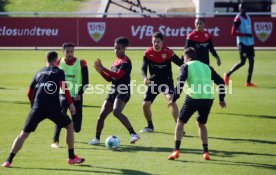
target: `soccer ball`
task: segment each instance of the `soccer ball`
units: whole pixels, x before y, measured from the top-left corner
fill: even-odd
[[[120,145],[120,140],[115,136],[109,136],[105,141],[105,145],[107,149],[116,150]]]

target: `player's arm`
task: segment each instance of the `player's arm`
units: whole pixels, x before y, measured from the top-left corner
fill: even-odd
[[[212,39],[211,37],[208,41],[209,45],[209,50],[213,56],[216,60],[219,67],[221,64],[221,60],[216,51],[214,48],[213,41],[212,43]]]
[[[219,93],[218,91],[219,95],[219,99],[220,105],[222,108],[227,106],[226,105],[226,104],[224,100],[225,96],[225,85],[224,81],[220,75],[218,75],[216,71],[211,67],[210,66],[211,72],[212,80],[214,80],[214,83],[218,85]]]
[[[147,71],[149,63],[147,58],[144,56],[143,59],[141,71],[142,72],[142,76],[143,78],[147,78]]]
[[[182,65],[179,70],[179,78],[178,76],[177,81],[173,96],[172,101],[172,102],[176,102],[176,101],[180,96],[182,92],[184,85],[185,82],[188,76],[188,65],[186,64],[187,65]]]
[[[121,79],[126,73],[125,69],[124,71],[123,69],[123,65],[117,72],[113,72],[110,70],[104,67],[103,68],[103,73],[104,73],[112,78],[116,79],[117,80]],[[125,64],[127,63],[122,63]]]
[[[87,87],[87,86],[89,83],[89,78],[88,74],[89,75],[88,71],[87,62],[85,60],[81,60],[81,67],[82,81],[82,85],[78,93],[78,95],[82,95]]]
[[[181,59],[175,54],[173,54],[172,58],[171,56],[172,63],[173,61],[176,65],[181,66],[183,63],[184,65],[184,59],[185,58]]]
[[[231,34],[234,36],[239,36],[250,37],[254,36],[251,34],[238,32],[238,29],[241,23],[240,19],[237,17],[234,19],[234,22],[231,30]]]
[[[68,88],[67,84],[66,84],[64,71],[60,69],[59,76],[59,84],[64,95],[68,103],[68,104],[72,104],[73,102],[69,91]]]
[[[34,95],[34,91],[36,83],[36,75],[35,75],[32,80],[28,89],[27,95],[30,102],[32,103]]]
[[[111,80],[111,76],[108,75],[103,72],[100,73],[100,74],[106,81],[110,82]]]
[[[185,48],[194,47],[195,49],[195,41],[192,40],[188,37],[185,42]]]
[[[147,77],[147,72],[149,64],[149,62],[147,58],[146,57],[145,55],[143,58],[142,66],[141,70],[143,79],[144,80],[144,84],[147,85],[149,84],[149,79]]]
[[[101,60],[100,59],[96,59],[94,63],[94,67],[97,72],[101,74],[100,75],[107,81],[110,82],[111,80],[111,76],[110,76],[103,72],[103,67],[101,63]]]
[[[68,87],[65,80],[65,75],[63,70],[61,70],[59,77],[59,83],[61,88],[64,93],[64,95],[69,105],[69,109],[72,115],[75,115],[76,111],[76,108],[75,107],[69,91],[68,88]]]

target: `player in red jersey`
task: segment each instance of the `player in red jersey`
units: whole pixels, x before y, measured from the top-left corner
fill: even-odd
[[[94,63],[94,67],[98,73],[100,73],[103,78],[107,81],[112,83],[112,88],[102,106],[101,112],[97,122],[96,129],[96,136],[92,140],[88,142],[88,144],[95,145],[100,143],[100,138],[102,130],[104,126],[104,122],[107,116],[112,112],[114,116],[120,120],[120,121],[128,130],[130,134],[130,142],[131,144],[135,143],[138,139],[140,139],[139,135],[137,135],[128,119],[122,112],[126,104],[130,98],[130,83],[131,77],[130,77],[132,66],[130,59],[125,55],[125,50],[129,43],[128,39],[124,37],[119,37],[115,39],[114,51],[117,57],[112,66],[111,71],[103,66],[100,59],[97,59]]]
[[[163,45],[163,40],[164,36],[159,32],[155,32],[152,36],[152,46],[145,51],[143,60],[142,71],[142,75],[144,79],[144,84],[148,86],[143,103],[143,112],[148,124],[148,126],[142,129],[140,132],[153,132],[154,128],[152,118],[151,106],[154,100],[161,91],[166,95],[167,100],[169,101],[171,100],[174,89],[172,74],[172,69],[171,62],[172,62],[179,66],[183,65],[183,60],[179,59],[179,57],[171,50],[167,47]],[[171,111],[175,121],[176,121],[179,113],[176,103],[172,103],[169,107]],[[148,79],[147,72],[148,68],[150,76]]]
[[[215,49],[212,41],[212,37],[210,33],[206,31],[204,31],[205,23],[205,19],[203,18],[196,18],[195,21],[195,28],[188,36],[186,40],[185,47],[186,48],[192,47],[195,48],[197,56],[197,60],[198,60],[208,65],[210,64],[209,55],[209,50],[216,59],[218,67],[219,66],[221,65],[221,61]]]

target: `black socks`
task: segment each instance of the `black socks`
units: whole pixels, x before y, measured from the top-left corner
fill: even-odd
[[[175,150],[179,150],[180,148],[181,141],[177,141],[176,139],[175,144]]]
[[[11,163],[12,163],[14,156],[15,158],[15,153],[13,153],[11,152],[8,157],[6,161],[10,162]]]
[[[203,153],[208,152],[208,144],[204,144],[202,145],[203,147]]]
[[[74,148],[70,149],[68,149],[69,157],[70,159],[74,159],[75,157]]]

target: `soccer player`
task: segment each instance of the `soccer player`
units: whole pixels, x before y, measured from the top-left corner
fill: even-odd
[[[97,123],[96,128],[96,133],[95,138],[88,142],[88,144],[95,145],[100,143],[100,137],[104,126],[104,122],[107,116],[112,112],[115,117],[120,120],[120,121],[130,133],[130,143],[132,144],[136,142],[141,136],[137,135],[128,119],[122,112],[130,98],[130,82],[131,78],[130,77],[132,66],[130,59],[125,54],[126,48],[129,44],[129,40],[124,37],[119,37],[115,39],[114,50],[116,57],[117,57],[112,66],[111,71],[103,66],[100,59],[97,59],[94,63],[94,67],[98,73],[100,73],[103,78],[107,81],[112,83],[112,87],[110,92],[103,104]]]
[[[210,64],[209,55],[209,50],[216,59],[218,67],[219,66],[221,65],[221,60],[216,51],[214,48],[213,42],[212,41],[212,37],[210,33],[206,31],[204,31],[205,23],[205,19],[203,18],[196,18],[195,21],[195,28],[187,37],[185,45],[185,48],[191,47],[195,48],[197,55],[197,59],[202,62],[208,65]]]
[[[77,157],[74,153],[74,135],[72,123],[69,117],[65,113],[61,112],[59,101],[59,94],[60,88],[63,84],[67,85],[63,82],[65,81],[64,72],[56,66],[57,58],[58,57],[57,53],[53,51],[49,51],[46,56],[47,66],[41,69],[34,77],[29,87],[28,96],[31,103],[31,109],[27,118],[23,129],[20,134],[16,137],[14,141],[9,155],[6,161],[1,165],[4,167],[10,167],[15,156],[22,147],[25,141],[29,137],[30,133],[35,131],[39,123],[43,120],[47,118],[62,127],[66,127],[66,141],[68,145],[68,151],[69,155],[68,164],[78,164],[83,163],[85,159]],[[76,110],[71,98],[68,90],[65,90],[65,96],[69,105],[70,113],[75,114]]]
[[[231,34],[237,38],[237,45],[239,48],[240,58],[240,62],[233,66],[230,71],[224,74],[224,80],[226,85],[230,84],[229,83],[230,76],[237,70],[245,64],[246,60],[247,57],[249,62],[249,67],[248,71],[247,80],[245,84],[245,86],[250,87],[255,87],[256,85],[251,82],[252,74],[253,74],[254,62],[254,55],[255,57],[254,50],[254,40],[252,30],[251,21],[250,17],[246,13],[246,8],[245,4],[241,3],[240,5],[239,3],[239,9],[240,13],[236,16],[234,20],[234,25],[233,23]]]
[[[142,75],[144,79],[144,84],[147,85],[147,89],[143,103],[143,109],[144,115],[147,121],[148,125],[140,131],[141,133],[148,132],[154,132],[154,126],[152,121],[152,117],[151,106],[153,102],[159,93],[162,92],[166,95],[166,99],[170,102],[173,92],[174,88],[172,74],[172,67],[171,62],[175,63],[176,65],[181,66],[183,62],[174,52],[167,47],[163,45],[163,41],[164,37],[162,33],[158,32],[154,32],[152,36],[152,47],[148,48],[144,53],[142,68]],[[178,114],[178,109],[176,103],[171,103],[169,108],[173,116],[175,121],[176,121]],[[149,79],[147,74],[149,68]]]
[[[172,69],[171,62],[172,62],[179,66],[183,65],[183,60],[179,59],[179,57],[171,50],[167,47],[163,45],[163,41],[164,37],[162,33],[158,32],[154,32],[152,36],[152,47],[148,48],[144,53],[142,68],[142,75],[144,79],[144,84],[148,86],[143,103],[143,112],[148,124],[145,128],[143,128],[140,132],[144,133],[145,132],[154,132],[154,126],[152,121],[152,117],[151,106],[153,102],[159,93],[162,92],[166,95],[166,99],[169,101],[171,100],[174,89],[172,74]],[[178,108],[175,103],[171,103],[169,108],[173,116],[175,121],[177,120],[178,112]],[[148,79],[147,72],[148,68],[150,75]]]
[[[185,82],[187,87],[185,103],[183,105],[178,118],[175,130],[175,149],[172,154],[167,158],[170,160],[174,160],[180,156],[179,150],[183,132],[184,126],[188,121],[193,114],[197,111],[198,113],[197,120],[198,126],[199,136],[201,140],[203,148],[203,156],[205,160],[210,160],[208,149],[208,140],[206,124],[211,107],[213,103],[214,95],[213,97],[212,79],[219,87],[219,105],[223,108],[227,106],[224,100],[225,94],[224,82],[222,78],[214,71],[214,69],[196,59],[196,52],[194,48],[191,47],[184,50],[184,55],[185,63],[180,69],[177,84],[173,98],[168,104],[175,102],[179,97]]]
[[[65,74],[65,80],[67,81],[70,94],[71,97],[76,108],[76,112],[75,114],[70,117],[72,117],[74,130],[76,133],[80,132],[82,123],[82,114],[83,94],[89,82],[88,77],[88,71],[87,64],[85,60],[74,57],[74,44],[69,42],[63,44],[62,49],[64,56],[63,58],[59,59],[57,63],[59,67],[59,68],[63,70]],[[53,142],[51,145],[52,148],[59,148],[59,138],[61,130],[61,126],[56,125],[54,133]],[[69,105],[65,98],[64,94],[60,94],[60,103],[62,110],[62,112],[67,113],[67,112]]]

